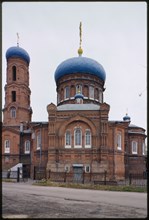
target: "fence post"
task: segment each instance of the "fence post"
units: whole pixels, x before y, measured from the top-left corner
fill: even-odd
[[[33,178],[35,180],[36,171],[36,167],[34,165],[34,169]]]
[[[17,182],[21,181],[20,180],[20,168],[18,166],[17,171]]]
[[[92,179],[92,172],[90,172],[90,183]]]
[[[129,185],[131,185],[132,181],[132,174],[129,174]]]
[[[106,181],[107,171],[105,169],[104,176],[104,185],[106,185]]]
[[[84,170],[83,172],[83,178],[82,183],[84,184],[85,172]]]
[[[9,180],[10,178],[10,172],[12,171],[8,170],[7,177]]]
[[[49,180],[50,178],[51,170],[49,170]]]
[[[67,171],[65,171],[64,176],[64,182],[66,182],[66,179]]]

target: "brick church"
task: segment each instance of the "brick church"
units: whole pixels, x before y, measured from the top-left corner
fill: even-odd
[[[53,76],[55,78],[57,98],[57,104],[51,103],[47,105],[47,122],[37,121],[32,121],[32,109],[30,104],[31,92],[29,85],[29,70],[30,58],[28,53],[18,45],[9,48],[6,52],[7,71],[6,69],[5,101],[3,111],[2,140],[2,169],[7,170],[21,162],[28,170],[30,174],[30,178],[34,178],[34,168],[37,167],[53,172],[73,172],[75,177],[75,173],[101,173],[106,171],[108,180],[123,180],[127,178],[130,173],[141,173],[146,171],[145,135],[145,129],[131,123],[131,118],[126,114],[122,120],[113,121],[109,120],[109,116],[110,106],[104,101],[104,97],[106,74],[104,69],[100,63],[90,58],[83,56],[83,51],[81,47],[81,39],[78,51],[78,56],[67,59],[58,65]]]

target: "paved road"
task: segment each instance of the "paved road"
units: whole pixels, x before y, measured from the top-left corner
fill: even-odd
[[[143,218],[147,217],[147,193],[119,192],[106,191],[102,191],[82,189],[72,189],[68,188],[54,187],[34,186],[30,184],[24,183],[10,183],[2,182],[3,203],[2,204],[3,218],[18,218],[16,217],[25,218]]]

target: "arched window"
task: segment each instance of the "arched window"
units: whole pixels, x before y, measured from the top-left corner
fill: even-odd
[[[60,95],[61,93],[60,101],[63,101],[64,97],[64,89],[62,87],[61,91]]]
[[[16,108],[14,107],[13,106],[10,110],[10,114],[11,118],[16,118]]]
[[[84,97],[88,98],[89,94],[89,90],[88,92],[89,88],[88,90],[88,85],[84,85],[84,91],[83,89]]]
[[[99,91],[97,87],[95,90],[95,99],[99,101]]]
[[[142,155],[145,155],[145,143],[143,141],[142,146]]]
[[[132,154],[137,154],[137,147],[138,143],[136,141],[132,141]]]
[[[5,140],[4,145],[4,152],[6,153],[10,153],[10,141],[9,140]]]
[[[117,133],[117,149],[120,150],[122,149],[122,137],[120,132],[118,135]]]
[[[74,147],[78,148],[82,147],[82,132],[80,128],[76,128],[74,132]]]
[[[13,66],[12,69],[12,77],[13,81],[16,81],[16,66]]]
[[[86,148],[90,148],[91,146],[91,131],[88,129],[86,129],[85,134],[85,146]]]
[[[30,141],[28,140],[26,141],[25,142],[25,153],[30,153]]]
[[[73,85],[71,85],[70,92],[70,96],[73,97],[75,96],[75,86]]]
[[[89,88],[89,97],[90,99],[94,99],[94,88],[95,87],[91,86]]]
[[[60,95],[61,94],[57,93],[57,103],[61,102],[60,101]]]
[[[103,91],[99,90],[99,102],[102,103],[103,101],[103,97],[102,92]]]
[[[39,150],[41,146],[41,136],[40,132],[38,133],[37,134],[37,150]]]
[[[71,134],[69,130],[67,130],[65,134],[65,146],[66,148],[70,148],[71,146]]]
[[[66,87],[65,88],[64,98],[67,99],[70,97],[70,88],[68,86]]]

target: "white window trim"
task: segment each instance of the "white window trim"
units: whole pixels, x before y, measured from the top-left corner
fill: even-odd
[[[138,149],[138,142],[136,141],[132,141],[132,154],[137,154],[138,152],[137,153]],[[136,151],[133,151],[133,145],[135,142]]]
[[[103,97],[102,92],[103,91],[99,90],[99,102],[102,103],[103,101]]]
[[[14,107],[13,106],[10,110],[11,119],[12,118],[16,118],[16,108]]]
[[[67,100],[70,98],[70,90],[69,86],[66,86],[64,90],[64,99]],[[67,88],[68,90],[68,97],[66,97],[67,93]]]
[[[90,173],[90,165],[85,165],[85,173]],[[87,168],[89,168],[89,171],[87,171]]]
[[[94,100],[95,96],[94,91],[94,86],[89,86],[89,99]]]
[[[70,166],[69,165],[65,165],[65,172],[68,172],[66,173],[70,172]]]
[[[82,148],[82,145],[74,145],[74,148]]]
[[[6,153],[10,153],[10,141],[9,140],[5,140],[4,145],[4,150],[5,148],[4,152]]]
[[[118,150],[122,150],[122,137],[121,133],[118,133],[117,136],[117,148]],[[120,144],[119,141],[119,137],[120,139]]]
[[[36,148],[38,149],[36,150],[40,150],[41,146],[41,134],[39,133],[37,133],[37,139],[36,137],[37,144]]]
[[[71,134],[69,130],[68,130],[65,132],[65,148],[71,148],[72,141],[71,136]],[[69,131],[70,135],[70,144],[68,144],[70,145],[66,144],[66,135],[68,131]]]
[[[91,148],[91,145],[85,145],[85,148]]]
[[[86,129],[85,134],[85,138],[84,136],[85,140],[85,148],[91,148],[91,133],[90,129]],[[88,146],[86,143],[86,131],[90,131],[90,144]]]
[[[26,141],[25,142],[25,154],[29,154],[30,152],[30,141],[28,140]],[[26,150],[27,146],[28,143],[29,145],[29,150]]]
[[[142,146],[142,155],[145,155],[145,143],[143,141]]]
[[[65,145],[65,148],[69,148],[67,149],[71,148],[71,145]]]
[[[81,143],[80,145],[76,145],[75,141],[76,142],[75,138],[77,137],[75,135],[76,131],[78,128],[75,128],[74,133],[74,148],[82,148],[82,130],[83,129],[79,128],[80,129],[81,133],[81,139],[80,137]]]

